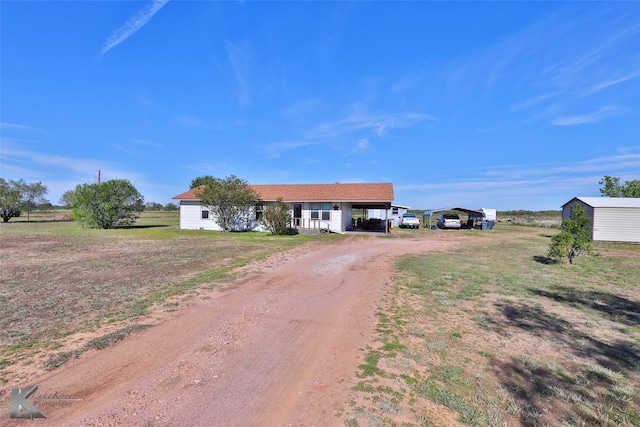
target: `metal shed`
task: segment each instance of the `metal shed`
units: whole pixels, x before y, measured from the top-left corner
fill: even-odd
[[[562,206],[562,217],[564,221],[569,218],[571,214],[571,208],[575,205],[582,205],[586,213],[592,220],[592,241],[618,242],[633,243],[640,243],[640,198],[619,198],[597,197],[575,197]]]

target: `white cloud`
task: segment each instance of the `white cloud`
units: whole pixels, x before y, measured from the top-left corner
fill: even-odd
[[[617,150],[620,153],[624,155],[628,154],[632,154],[635,152],[640,152],[640,145],[636,146],[628,147],[618,147]]]
[[[503,180],[463,179],[435,184],[427,183],[416,185],[394,185],[397,203],[408,204],[416,208],[439,208],[449,206],[460,206],[476,208],[483,207],[495,208],[503,210],[524,208],[529,209],[556,209],[571,197],[578,195],[589,195],[597,190],[598,176],[587,176],[563,177],[545,177]],[[534,200],[537,206],[531,205]]]
[[[398,81],[394,83],[391,87],[392,92],[401,92],[409,90],[422,84],[425,78],[423,74],[416,74],[409,76],[405,77]]]
[[[622,77],[612,78],[601,81],[594,84],[590,87],[585,89],[581,95],[586,96],[593,94],[605,89],[625,82],[631,80],[640,76],[640,72],[636,72]]]
[[[0,162],[2,166],[3,176],[7,179],[24,179],[28,182],[41,181],[49,190],[47,197],[55,205],[63,192],[74,188],[78,184],[95,182],[99,172],[103,181],[113,179],[127,179],[136,185],[143,181],[142,176],[137,173],[122,169],[118,163],[109,161],[61,156],[12,148],[3,143],[0,153]]]
[[[363,138],[358,141],[357,142],[353,150],[352,150],[351,154],[360,154],[371,150],[372,148],[367,138]]]
[[[13,149],[4,146],[2,152],[3,163],[8,161],[25,162],[40,166],[62,168],[75,172],[86,173],[90,171],[94,173],[99,169],[99,165],[97,161],[82,159],[77,159],[61,156],[50,155],[34,152]]]
[[[169,0],[155,0],[139,11],[133,16],[121,27],[114,31],[110,37],[107,40],[100,53],[104,55],[113,48],[123,42],[139,30],[163,7],[167,4]]]
[[[434,121],[438,119],[427,114],[419,113],[395,113],[391,114],[383,113],[372,113],[356,111],[338,120],[325,122],[314,128],[311,132],[314,137],[319,139],[334,138],[360,131],[368,131],[373,133],[378,136],[385,136],[389,129],[400,128],[406,128],[414,126],[425,121]]]
[[[279,158],[283,152],[311,146],[319,144],[318,142],[314,141],[284,141],[266,145],[265,148],[268,153],[270,158]]]
[[[241,106],[247,106],[250,102],[250,92],[248,80],[249,72],[249,63],[250,57],[249,48],[246,46],[240,46],[229,41],[226,41],[227,54],[239,85],[239,101]]]
[[[211,121],[201,118],[197,116],[189,115],[184,115],[180,116],[176,116],[174,119],[182,125],[188,127],[196,128],[217,129],[225,129],[226,127],[223,123],[216,121]]]
[[[121,145],[120,144],[112,143],[111,146],[115,149],[128,155],[134,157],[139,157],[140,153],[137,152]]]
[[[640,147],[630,147],[619,154],[588,159],[573,163],[559,163],[537,164],[526,167],[516,164],[504,165],[496,167],[454,171],[459,178],[437,182],[425,182],[413,184],[395,183],[396,201],[417,208],[439,208],[445,206],[462,205],[468,207],[495,207],[502,210],[523,208],[535,210],[542,209],[559,209],[560,205],[575,196],[599,196],[599,181],[604,175],[617,176],[624,180],[637,179],[640,168]]]
[[[552,120],[554,124],[567,126],[603,120],[616,112],[611,108],[589,114],[575,114],[577,106],[594,111],[602,104],[618,104],[638,91],[638,85],[633,84],[640,75],[638,68],[640,57],[636,48],[640,35],[637,8],[622,6],[622,3],[611,6],[584,8],[575,3],[568,3],[539,19],[534,19],[531,24],[506,35],[503,40],[460,58],[448,66],[440,67],[448,97],[497,99],[507,104],[510,112],[525,112],[531,116],[526,121]]]
[[[4,122],[0,122],[0,129],[2,129],[10,131],[20,131],[39,132],[43,132],[43,131],[37,128],[32,127],[18,124]]]
[[[583,124],[599,122],[605,118],[621,113],[624,109],[618,106],[605,106],[596,111],[590,113],[560,117],[553,119],[552,124],[559,126],[571,126]]]
[[[515,103],[510,107],[510,111],[516,111],[537,105],[551,98],[561,94],[558,90],[553,92],[547,93],[529,98],[524,101]]]

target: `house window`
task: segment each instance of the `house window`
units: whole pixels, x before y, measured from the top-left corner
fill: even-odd
[[[331,219],[331,209],[332,211],[331,203],[325,202],[311,202],[310,205],[310,218],[313,220],[320,220],[327,221]]]
[[[311,216],[309,217],[313,220],[317,220],[319,219],[320,203],[316,202],[312,202],[310,205]]]
[[[331,219],[331,212],[332,206],[331,208],[331,203],[322,203],[322,220],[327,220],[327,221]]]
[[[204,207],[203,206],[201,213],[201,218],[204,219],[208,219],[209,217],[209,212],[208,208]]]
[[[255,219],[259,221],[260,220],[263,218],[264,208],[264,203],[262,202],[258,202],[255,206]]]
[[[392,208],[392,214],[397,215],[399,213],[398,209],[399,208],[395,206],[393,207]]]

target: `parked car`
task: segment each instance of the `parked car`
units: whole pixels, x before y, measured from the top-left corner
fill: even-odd
[[[444,214],[439,217],[437,224],[437,228],[461,228],[461,222],[459,216],[455,214]]]
[[[406,213],[402,215],[400,223],[400,228],[416,228],[416,229],[420,227],[420,221],[418,217],[414,214],[412,213]]]

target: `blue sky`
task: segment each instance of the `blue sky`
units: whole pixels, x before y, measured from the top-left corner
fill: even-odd
[[[103,179],[129,179],[148,201],[165,204],[188,188],[193,178],[207,174],[222,178],[233,174],[255,184],[288,183],[393,182],[397,204],[423,209],[457,206],[509,209],[557,209],[573,196],[600,196],[598,181],[605,175],[620,177],[622,181],[640,178],[640,2],[500,2],[178,1],[4,1],[0,2],[1,29],[0,98],[1,129],[0,177],[45,183],[52,203],[79,183],[95,182],[99,169]]]

